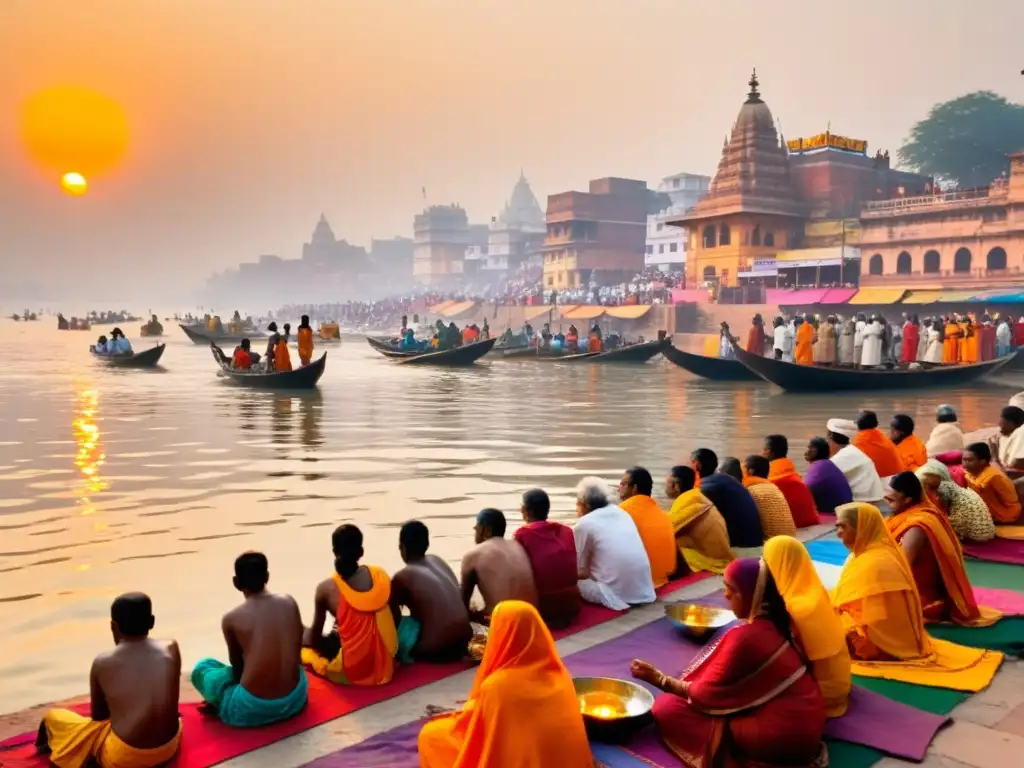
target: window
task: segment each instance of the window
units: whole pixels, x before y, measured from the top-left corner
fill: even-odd
[[[912,258],[908,251],[901,251],[897,258],[896,269],[896,273],[903,275],[910,274],[912,271]]]
[[[766,232],[763,239],[764,243],[764,246],[770,247],[774,247],[775,244],[773,232]]]
[[[719,244],[724,246],[731,244],[731,230],[727,224],[722,224],[720,228],[719,235]]]
[[[869,265],[869,275],[881,275],[883,271],[883,257],[879,254],[875,254],[870,258]]]
[[[703,235],[702,239],[704,248],[712,248],[716,247],[716,230],[714,225],[706,225],[703,230]]]
[[[969,249],[965,248],[959,248],[954,255],[954,272],[959,273],[969,273],[971,269],[972,255]]]
[[[553,276],[548,276],[547,279],[546,283],[548,287],[552,287],[554,281]]]
[[[703,275],[705,279],[712,278],[716,277],[716,271],[714,266],[708,266],[703,269]]]
[[[669,244],[669,251],[673,253],[677,253],[678,247],[677,243],[674,242]]]
[[[658,249],[658,253],[660,254],[664,253],[664,244],[659,244]]]
[[[756,246],[761,245],[761,237],[760,228],[757,224],[751,232],[751,245]]]
[[[1007,263],[1007,255],[1005,251],[1002,247],[994,247],[988,253],[986,259],[986,269],[991,270],[1005,270]]]
[[[923,267],[923,272],[927,274],[934,274],[940,272],[940,254],[934,250],[929,250],[924,254]]]
[[[653,254],[654,249],[653,244],[647,244],[646,247],[646,253],[649,255]]]

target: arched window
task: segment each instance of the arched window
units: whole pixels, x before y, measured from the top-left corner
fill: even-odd
[[[912,259],[910,254],[905,251],[901,251],[897,258],[896,269],[896,274],[910,274],[912,271]]]
[[[869,261],[869,275],[881,275],[883,272],[883,259],[881,254],[874,254]]]
[[[972,255],[969,249],[965,248],[961,248],[956,251],[954,258],[954,272],[959,273],[969,273],[971,269]]]
[[[716,229],[714,225],[706,225],[703,230],[703,248],[712,248],[716,247]]]
[[[716,275],[716,270],[714,266],[706,266],[703,271],[703,275],[705,279],[714,278]]]
[[[719,245],[725,246],[731,244],[731,232],[730,227],[726,224],[722,224],[719,233]]]
[[[927,274],[937,274],[940,270],[940,254],[935,250],[929,250],[924,254],[923,267],[923,272]]]
[[[761,245],[761,234],[759,225],[756,225],[752,231],[751,236],[751,245],[756,246]]]
[[[774,236],[773,232],[769,232],[765,233],[763,241],[765,246],[772,247],[775,245]]]
[[[1005,251],[1002,247],[995,247],[988,252],[986,260],[986,268],[989,270],[1005,270],[1007,265],[1007,255]]]

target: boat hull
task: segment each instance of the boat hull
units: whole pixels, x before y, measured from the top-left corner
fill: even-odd
[[[1010,355],[995,360],[972,364],[940,366],[916,369],[903,368],[887,370],[801,365],[749,353],[734,344],[737,359],[753,373],[788,392],[817,393],[862,390],[912,390],[935,387],[954,388],[979,382],[1004,366],[1012,359]]]
[[[700,377],[716,381],[760,381],[761,377],[746,367],[738,360],[734,358],[724,358],[704,356],[682,351],[669,344],[663,351],[664,356],[672,363],[689,372]]]
[[[327,352],[317,360],[306,366],[297,368],[291,371],[270,373],[239,371],[231,368],[231,360],[216,344],[211,342],[210,346],[214,357],[220,367],[219,374],[223,380],[244,388],[270,390],[304,390],[315,389],[325,370]]]
[[[663,352],[664,348],[668,345],[668,341],[652,341],[639,344],[628,345],[599,353],[585,353],[571,356],[568,360],[585,360],[590,363],[613,364],[644,364]]]
[[[151,348],[125,356],[119,356],[93,355],[95,359],[111,367],[124,368],[152,368],[157,366],[165,350],[166,344],[159,344]]]
[[[386,343],[371,337],[367,337],[368,344],[381,354],[401,364],[445,366],[466,366],[471,365],[492,350],[497,340],[494,338],[442,351],[408,351],[394,350]]]

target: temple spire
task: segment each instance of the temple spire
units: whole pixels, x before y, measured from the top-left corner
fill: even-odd
[[[760,93],[758,89],[759,83],[756,73],[756,68],[754,68],[750,79],[748,82],[750,89],[746,103],[750,104],[755,103],[761,103]]]

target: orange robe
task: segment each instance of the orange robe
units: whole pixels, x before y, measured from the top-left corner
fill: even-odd
[[[534,607],[524,602],[511,600],[499,603],[492,616],[486,648],[468,699],[460,711],[432,719],[423,726],[418,737],[420,768],[593,768],[594,764],[572,678],[560,659],[551,635]],[[526,713],[536,713],[538,717],[527,717]]]
[[[811,324],[805,321],[801,324],[796,333],[795,344],[795,362],[804,365],[813,365],[814,361],[813,356],[813,345],[815,330]]]
[[[998,468],[990,465],[977,475],[964,474],[969,488],[975,491],[984,500],[995,524],[1014,524],[1020,522],[1022,509],[1015,486],[1008,476]]]
[[[965,571],[961,545],[947,518],[926,501],[887,519],[886,527],[898,544],[912,528],[919,528],[927,537],[929,544],[927,551],[921,552],[911,567],[921,600],[922,610],[926,621],[948,621],[967,626],[990,626],[1002,617],[998,612],[977,605],[972,588]]]
[[[240,347],[234,351],[232,362],[232,366],[237,369],[241,369],[248,370],[252,364],[251,354]]]
[[[311,360],[314,346],[312,329],[307,327],[299,327],[297,330],[297,347],[301,365],[305,366],[309,364]]]
[[[398,647],[397,632],[389,603],[391,592],[390,579],[384,570],[375,566],[366,566],[372,578],[372,587],[364,593],[353,589],[336,573],[332,576],[339,595],[336,630],[342,647],[334,659],[327,659],[311,648],[302,649],[302,659],[315,673],[336,683],[363,686],[383,685],[391,681],[394,673],[394,659]]]
[[[911,434],[903,439],[900,443],[896,444],[896,450],[902,460],[906,470],[915,471],[922,466],[929,460],[925,443],[915,435]]]
[[[880,478],[890,477],[906,470],[904,462],[892,441],[878,427],[859,431],[853,439],[852,444],[866,454],[873,462]]]
[[[778,487],[785,497],[793,517],[793,521],[797,528],[801,528],[819,524],[820,520],[813,495],[796,470],[792,460],[788,458],[781,458],[771,461],[768,479]]]
[[[634,495],[619,504],[620,508],[627,512],[633,520],[639,533],[650,562],[653,583],[656,588],[667,584],[669,575],[675,571],[677,553],[673,524],[669,517],[651,497],[642,495]]]
[[[282,338],[275,346],[274,351],[274,361],[275,371],[280,372],[291,371],[292,368],[289,349],[286,341]]]
[[[959,325],[951,322],[946,325],[944,329],[943,354],[942,362],[945,364],[954,364],[958,362],[959,358],[959,342],[961,335],[961,329]]]
[[[748,332],[748,336],[745,348],[747,352],[760,356],[764,356],[766,334],[762,325],[756,325],[752,324]]]
[[[977,326],[964,324],[962,328],[963,337],[960,343],[961,352],[960,359],[961,363],[975,363],[979,361],[979,345],[978,330]]]
[[[601,339],[596,336],[596,334],[590,334],[589,341],[588,352],[601,352]]]

